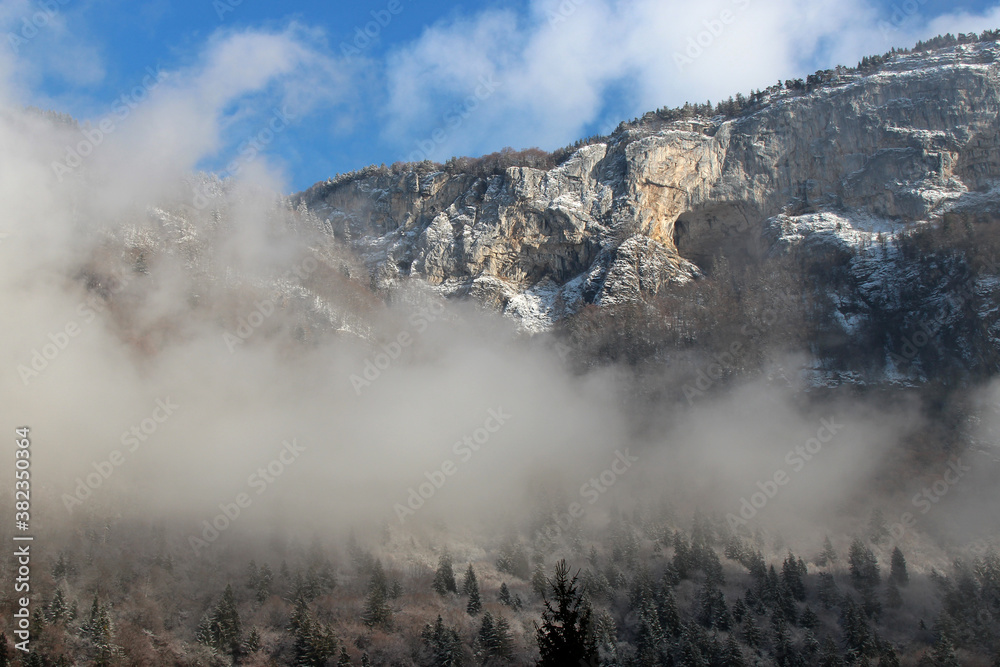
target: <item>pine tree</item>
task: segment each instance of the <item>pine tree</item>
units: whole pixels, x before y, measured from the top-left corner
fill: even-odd
[[[539,598],[544,598],[548,590],[548,581],[545,572],[543,562],[538,562],[535,567],[531,580],[532,589]]]
[[[59,624],[67,620],[69,613],[66,603],[63,591],[61,587],[57,587],[52,600],[47,607],[46,612],[46,620],[52,624]]]
[[[806,607],[799,620],[799,624],[804,628],[810,630],[816,629],[819,625],[820,621],[818,617],[808,605]]]
[[[10,655],[7,640],[5,635],[0,634],[0,667],[9,667],[10,663]]]
[[[887,584],[886,595],[886,605],[891,609],[897,609],[903,606],[903,602],[902,597],[895,579],[890,577]]]
[[[819,660],[820,667],[842,667],[843,662],[836,644],[829,635],[824,640],[822,647],[822,653]]]
[[[536,632],[540,653],[539,667],[558,667],[596,662],[598,658],[596,645],[591,626],[592,610],[577,589],[578,576],[569,577],[569,568],[565,561],[560,561],[556,566],[554,579],[549,583],[553,600],[544,597],[543,624]]]
[[[482,602],[477,581],[476,576],[471,564],[470,564],[466,574],[463,590],[467,594],[469,598],[466,609],[469,614],[473,616],[477,615],[482,610]]]
[[[389,592],[387,579],[380,561],[376,560],[373,565],[366,598],[363,616],[364,623],[370,627],[381,627],[387,629],[392,625],[392,610],[389,604]]]
[[[828,535],[824,539],[823,551],[822,551],[818,560],[818,564],[822,566],[829,564],[831,565],[836,562],[838,557],[836,552]]]
[[[698,621],[705,627],[711,629],[728,630],[733,622],[727,606],[724,594],[710,581],[706,581],[699,595],[699,610]]]
[[[661,647],[667,640],[656,608],[651,600],[645,600],[639,610],[639,625],[635,640],[639,664],[657,664]]]
[[[907,586],[909,579],[905,558],[898,546],[893,549],[891,556],[890,580],[901,586]]]
[[[477,639],[477,654],[482,662],[485,663],[492,659],[508,661],[512,658],[513,654],[511,646],[510,632],[508,622],[501,616],[493,617],[489,611],[484,613]]]
[[[455,579],[452,560],[447,551],[439,557],[439,565],[434,578],[432,586],[437,593],[442,596],[446,596],[448,592],[457,593],[457,585]]]
[[[472,587],[477,585],[476,576],[471,563],[468,566],[463,578],[462,589],[461,595],[469,597]]]
[[[257,629],[253,627],[244,645],[245,652],[249,654],[260,651],[262,647],[262,642],[261,637]]]
[[[313,617],[305,599],[300,597],[297,601],[291,620],[291,631],[294,637],[294,650],[297,667],[324,667],[327,661],[336,654],[338,641],[333,631],[328,625],[317,622]]]
[[[828,573],[819,573],[819,578],[820,582],[819,586],[818,595],[823,605],[824,609],[830,610],[838,603],[841,596],[837,585],[832,575]]]
[[[947,634],[941,633],[931,652],[934,667],[960,667],[955,651],[954,645]]]
[[[880,582],[879,567],[874,553],[859,539],[855,539],[850,547],[849,558],[851,578],[855,588],[863,593],[875,591]]]
[[[804,601],[806,596],[805,587],[803,581],[803,576],[799,566],[799,561],[796,560],[790,550],[782,566],[782,581],[796,601]]]
[[[361,667],[372,667],[372,664],[368,655],[366,651],[362,656]],[[443,665],[442,665],[442,667],[447,667]]]
[[[723,662],[728,667],[744,667],[746,664],[742,649],[734,634],[730,633],[727,639],[724,653]]]
[[[510,593],[509,589],[504,581],[501,585],[498,595],[498,601],[502,604],[509,607],[513,607],[513,600]]]
[[[271,586],[273,579],[273,573],[269,565],[266,564],[260,568],[254,584],[255,598],[259,604],[263,604],[271,595]]]
[[[893,646],[887,642],[885,642],[879,656],[878,667],[900,667],[899,659]]]
[[[682,580],[688,578],[690,574],[690,570],[694,568],[693,560],[690,547],[685,537],[680,531],[676,531],[673,540],[675,549],[672,564],[678,578]]]
[[[101,606],[96,592],[93,601],[89,620],[82,628],[85,635],[89,638],[93,648],[94,663],[95,667],[104,667],[109,665],[116,651],[115,647],[111,641],[113,631],[109,613],[106,607]]]
[[[345,646],[341,646],[340,654],[337,663],[337,667],[351,667],[352,662],[348,653]]]
[[[743,640],[750,648],[759,649],[762,642],[762,637],[761,632],[753,616],[749,614],[745,620],[742,633]]]
[[[675,638],[679,636],[681,632],[681,622],[675,599],[671,588],[665,587],[657,594],[657,609],[661,625],[666,633],[670,636]]]
[[[820,645],[811,629],[806,629],[803,636],[802,649],[802,653],[805,660],[805,664],[815,664],[817,658],[820,650]]]
[[[424,645],[422,663],[436,667],[459,667],[463,664],[462,643],[461,637],[455,629],[445,626],[439,614],[434,625],[427,624],[420,635]]]
[[[235,602],[232,586],[228,584],[218,604],[204,619],[198,630],[198,640],[203,643],[215,649],[236,659],[241,655],[243,641],[241,623]]]

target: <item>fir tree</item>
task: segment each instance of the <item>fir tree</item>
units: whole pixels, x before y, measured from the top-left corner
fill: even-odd
[[[672,590],[667,586],[657,596],[657,608],[661,625],[666,633],[670,636],[675,638],[680,635],[682,626],[680,617]]]
[[[690,547],[685,537],[680,531],[676,531],[673,540],[675,549],[672,561],[673,568],[680,580],[688,578],[691,570],[694,566],[693,560]]]
[[[698,621],[705,627],[711,629],[728,630],[732,623],[732,619],[727,606],[724,594],[710,581],[706,581],[699,595],[699,612]]]
[[[389,589],[386,576],[380,561],[376,560],[373,564],[365,602],[365,609],[363,615],[364,622],[367,626],[388,629],[392,623],[392,610],[389,604]]]
[[[46,620],[52,624],[58,624],[62,623],[68,619],[69,612],[63,591],[61,587],[57,587],[51,601],[48,605],[46,611]]]
[[[254,592],[256,601],[261,605],[271,596],[271,586],[273,579],[273,573],[269,565],[266,564],[260,568],[257,578],[254,583]]]
[[[421,662],[429,667],[460,667],[463,663],[462,642],[457,630],[447,627],[439,614],[433,626],[429,624],[425,626],[421,634],[421,638],[424,644]]]
[[[823,640],[822,651],[818,664],[822,667],[843,667],[843,662],[836,644],[832,638],[828,636]]]
[[[200,642],[236,659],[241,655],[243,641],[241,623],[235,602],[232,586],[228,584],[219,602],[215,607],[203,620],[199,627],[197,637]]]
[[[818,560],[818,564],[822,566],[834,564],[837,560],[838,556],[828,535],[824,539],[823,551],[822,551]]]
[[[849,560],[851,577],[854,587],[863,593],[873,591],[880,584],[880,574],[877,560],[873,552],[859,539],[855,539],[852,543],[849,554]]]
[[[432,585],[435,591],[442,596],[446,596],[448,592],[457,593],[457,585],[455,579],[452,560],[449,554],[446,552],[439,557],[439,564]]]
[[[296,602],[296,606],[291,619],[291,630],[294,637],[294,650],[297,667],[324,667],[327,661],[336,654],[338,641],[333,631],[328,625],[317,622],[313,617],[304,598],[299,598]]]
[[[348,653],[345,646],[341,646],[340,654],[337,663],[337,667],[351,667],[352,662]]]
[[[818,617],[808,605],[806,607],[799,620],[799,624],[804,628],[810,630],[816,629],[819,625],[820,621]]]
[[[796,560],[791,551],[789,551],[787,556],[783,563],[781,576],[783,584],[787,587],[794,599],[798,601],[804,601],[806,596],[805,587],[803,581],[803,573],[799,565],[802,562]]]
[[[888,581],[886,591],[886,605],[891,609],[897,609],[903,606],[903,602],[902,597],[895,579],[891,577]]]
[[[538,562],[535,567],[531,580],[532,589],[539,598],[544,598],[548,590],[548,581],[545,572],[543,562]]]
[[[471,563],[468,566],[463,578],[461,595],[465,596],[469,596],[473,586],[477,586],[476,576]]]
[[[466,591],[469,598],[466,609],[469,614],[473,616],[477,615],[482,610],[482,602],[477,581],[476,576],[471,564],[470,564],[467,571],[462,591]]]
[[[753,616],[748,614],[743,624],[742,637],[744,642],[751,648],[756,650],[760,648],[762,641],[762,637],[761,632]]]
[[[832,575],[828,573],[819,573],[819,586],[818,595],[825,610],[831,610],[839,601],[841,596],[839,589]]]
[[[636,645],[639,664],[657,664],[659,660],[660,647],[666,642],[666,636],[661,623],[659,615],[652,601],[646,600],[639,611],[639,626],[636,638]]]
[[[567,665],[589,664],[598,660],[597,650],[591,627],[591,609],[577,589],[577,576],[569,578],[569,569],[565,561],[560,561],[556,566],[554,579],[549,583],[553,599],[544,598],[543,625],[536,631],[540,654],[539,667],[560,667]]]
[[[115,653],[115,648],[111,641],[113,631],[109,613],[107,609],[100,605],[98,595],[95,593],[88,622],[83,626],[82,630],[89,639],[93,647],[94,664],[98,667],[103,667],[110,664],[111,660]]]
[[[505,582],[501,584],[498,595],[498,601],[502,604],[509,607],[513,607],[513,599],[508,588]]]
[[[902,552],[897,546],[892,550],[891,559],[890,580],[901,586],[907,586],[909,579],[905,558]]]
[[[262,647],[262,642],[261,637],[257,629],[253,627],[244,645],[244,649],[246,653],[254,653],[260,651]]]
[[[949,637],[945,634],[941,633],[931,652],[932,664],[936,667],[960,667],[956,654],[954,645]]]
[[[723,662],[727,667],[743,667],[747,664],[743,654],[742,648],[734,635],[730,633],[727,639],[724,653]]]
[[[491,660],[509,661],[513,655],[511,644],[509,625],[502,616],[493,617],[489,611],[484,613],[477,639],[477,655],[484,664]]]

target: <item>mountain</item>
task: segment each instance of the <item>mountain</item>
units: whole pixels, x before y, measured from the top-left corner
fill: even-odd
[[[611,309],[675,294],[718,273],[718,263],[764,274],[791,257],[809,288],[796,296],[826,328],[805,345],[816,382],[921,382],[931,374],[973,374],[997,367],[997,270],[990,244],[1000,202],[995,180],[1000,176],[1000,45],[973,37],[966,43],[866,59],[857,68],[828,70],[720,105],[710,118],[702,107],[651,113],[563,155],[508,151],[482,159],[375,167],[317,184],[292,199],[318,215],[328,233],[350,242],[380,290],[416,280],[447,296],[468,296],[512,318],[528,331],[548,330],[590,305]],[[909,338],[921,332],[940,343],[915,345]]]

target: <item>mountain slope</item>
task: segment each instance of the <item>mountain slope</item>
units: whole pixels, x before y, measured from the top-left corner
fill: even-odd
[[[760,93],[742,116],[664,121],[654,113],[620,128],[606,140],[583,147],[552,169],[513,165],[494,173],[429,164],[395,165],[321,183],[296,196],[323,220],[329,233],[352,241],[380,289],[416,279],[449,296],[470,296],[513,317],[529,330],[543,330],[587,304],[612,306],[665,294],[712,272],[715,259],[756,264],[793,253],[840,267],[846,280],[820,287],[833,305],[827,317],[840,325],[840,335],[855,339],[895,309],[901,320],[925,318],[955,285],[941,284],[903,296],[900,285],[914,286],[915,268],[899,247],[926,223],[939,223],[946,214],[981,222],[991,219],[1000,199],[995,187],[1000,171],[1000,47],[986,40],[921,53],[895,54],[875,69],[824,71],[820,85],[792,83]],[[995,344],[995,306],[972,308],[988,320],[974,341],[961,340],[969,367],[975,364],[973,347]],[[891,368],[892,341],[881,341],[886,347],[880,373],[918,380],[923,370]],[[985,272],[968,295],[980,294],[994,278]],[[813,350],[818,370],[829,364],[822,350]]]

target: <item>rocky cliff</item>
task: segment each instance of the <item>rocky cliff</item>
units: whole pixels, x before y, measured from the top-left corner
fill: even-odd
[[[991,207],[1000,170],[1000,48],[994,43],[976,43],[916,54],[896,55],[872,72],[829,71],[826,83],[814,90],[770,89],[752,111],[735,118],[714,117],[662,122],[653,114],[622,126],[605,141],[583,147],[553,169],[511,167],[498,174],[480,176],[422,165],[378,170],[318,184],[296,197],[319,215],[331,233],[350,240],[380,288],[416,278],[447,295],[469,295],[512,316],[529,329],[542,329],[586,303],[608,305],[656,294],[704,275],[717,255],[767,256],[798,245],[859,250],[887,241],[960,207]]]

